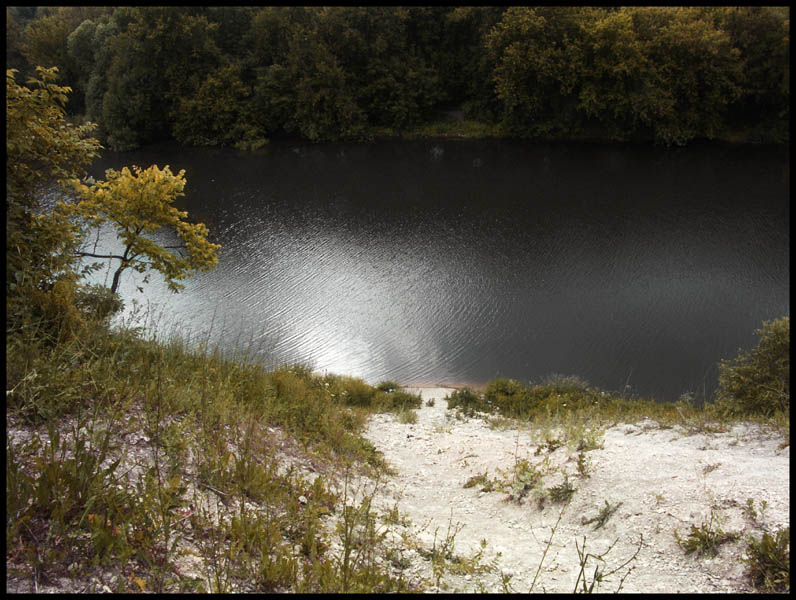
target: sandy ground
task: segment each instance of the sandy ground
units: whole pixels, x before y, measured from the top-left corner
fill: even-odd
[[[744,576],[745,538],[789,525],[789,446],[782,448],[782,440],[746,423],[724,433],[692,434],[647,422],[617,425],[603,432],[603,447],[585,453],[591,463],[589,477],[577,477],[577,450],[566,446],[537,453],[537,436],[528,428],[492,430],[482,418],[458,420],[446,408],[445,395],[452,390],[443,388],[408,388],[425,399],[415,424],[400,424],[393,415],[381,414],[371,418],[366,434],[397,472],[382,488],[380,501],[384,507],[394,506],[411,521],[412,536],[428,547],[454,533],[455,555],[472,556],[486,539],[481,562],[498,566],[492,572],[443,576],[439,590],[528,592],[536,576],[533,592],[573,592],[580,570],[577,546],[583,547],[585,537],[586,553],[604,554],[604,564],[591,557],[586,564],[589,583],[597,565],[606,574],[595,591],[621,592],[752,592]],[[576,489],[568,505],[546,502],[544,508],[530,495],[520,504],[506,499],[507,493],[480,491],[480,486],[462,487],[469,478],[485,471],[493,478],[524,458],[535,464],[549,458],[544,488],[562,483],[564,471]],[[676,530],[685,538],[692,524],[698,527],[711,518],[726,532],[740,532],[740,540],[721,544],[717,557],[686,555],[674,536]],[[429,561],[412,551],[410,571],[436,584]],[[596,516],[606,501],[619,507],[601,528],[584,522]],[[766,501],[767,505],[756,521],[743,511],[749,497],[758,511]],[[635,561],[609,575],[637,552]],[[426,399],[436,398],[433,408],[425,405]],[[552,529],[561,515],[560,521],[550,543]]]

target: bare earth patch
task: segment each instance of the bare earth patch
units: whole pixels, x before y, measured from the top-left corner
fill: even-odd
[[[727,432],[690,434],[678,428],[663,429],[651,421],[616,425],[604,431],[601,447],[583,453],[589,462],[586,478],[577,476],[578,451],[571,446],[546,447],[529,425],[497,430],[481,418],[457,419],[446,408],[447,388],[408,388],[425,400],[415,424],[402,424],[391,414],[374,415],[365,434],[397,472],[383,487],[380,500],[384,507],[397,506],[400,513],[411,519],[413,534],[427,548],[455,533],[455,555],[471,556],[483,548],[481,563],[496,566],[492,571],[465,575],[447,574],[441,578],[439,590],[528,592],[535,578],[534,592],[573,592],[580,570],[578,547],[586,554],[603,555],[604,562],[588,559],[586,573],[590,582],[596,565],[602,567],[606,576],[594,590],[631,592],[753,592],[744,575],[743,557],[747,535],[789,527],[789,449],[778,437],[750,424],[738,424]],[[481,485],[463,486],[472,477],[486,473],[489,478],[504,476],[523,458],[533,465],[544,465],[543,490],[563,483],[565,472],[575,490],[568,504],[544,501],[530,494],[516,502],[500,491],[482,491]],[[682,537],[711,520],[725,532],[739,533],[737,539],[721,544],[715,557],[687,555],[674,536],[676,531]],[[416,557],[409,570],[436,584],[429,561]],[[594,519],[605,506],[618,507],[598,529]],[[746,509],[750,497],[758,514],[755,520]],[[612,575],[608,575],[638,552],[634,561]],[[431,398],[436,399],[434,406],[424,405]],[[555,534],[550,533],[561,515]]]

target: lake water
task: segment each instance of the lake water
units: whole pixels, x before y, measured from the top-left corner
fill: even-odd
[[[481,383],[498,376],[537,381],[550,374],[577,375],[600,387],[673,400],[686,391],[703,397],[715,387],[718,360],[735,356],[739,347],[753,348],[761,322],[789,314],[789,150],[775,147],[696,144],[680,150],[641,145],[541,144],[506,141],[419,141],[311,145],[279,141],[257,155],[226,149],[193,149],[166,143],[127,153],[106,152],[92,170],[99,178],[107,167],[159,164],[186,170],[188,185],[179,206],[210,227],[212,240],[223,245],[217,270],[187,280],[184,292],[170,295],[161,279],[125,272],[121,292],[127,303],[148,301],[159,327],[254,353],[269,365],[300,362],[322,371],[360,376],[372,383],[390,378],[405,384]],[[114,240],[105,235],[99,245],[113,246]],[[173,234],[161,232],[157,238],[173,241]]]

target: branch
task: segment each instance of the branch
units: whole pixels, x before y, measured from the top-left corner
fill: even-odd
[[[117,255],[100,255],[92,253],[81,251],[75,251],[80,256],[85,256],[97,258],[102,258],[117,259],[124,260],[124,257]]]

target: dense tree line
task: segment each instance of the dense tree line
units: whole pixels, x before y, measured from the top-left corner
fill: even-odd
[[[7,66],[29,75],[35,65],[57,66],[63,83],[73,89],[68,111],[98,123],[100,139],[118,150],[169,137],[190,144],[232,144],[256,148],[274,134],[285,133],[313,140],[360,139],[379,133],[400,132],[433,119],[439,109],[461,107],[470,119],[492,124],[511,137],[648,139],[679,144],[695,138],[735,137],[783,141],[789,138],[789,11],[788,7],[173,7],[60,7],[7,9]]]

